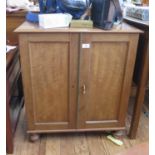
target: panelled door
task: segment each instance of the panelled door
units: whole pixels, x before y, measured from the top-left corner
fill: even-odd
[[[136,46],[138,38],[138,35],[134,34],[126,35],[128,34],[93,34],[83,34],[81,37],[80,66],[79,73],[79,89],[78,112],[78,128],[123,128],[125,125],[125,118],[130,90],[132,76],[135,59],[136,51]]]
[[[28,123],[28,131],[35,130],[52,130],[71,129],[76,128],[76,117],[77,113],[76,109],[77,101],[77,83],[78,53],[79,44],[78,41],[78,34],[57,33],[51,34],[43,33],[45,34],[20,34],[20,45],[21,63],[22,67],[25,97],[26,106]]]

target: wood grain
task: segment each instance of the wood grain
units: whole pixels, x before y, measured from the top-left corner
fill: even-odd
[[[85,134],[81,134],[77,133],[78,134],[72,135],[72,141],[74,149],[74,155],[89,155],[89,151],[86,138],[84,135]]]
[[[60,148],[61,146],[60,150],[60,154],[63,155],[75,155],[74,146],[75,146],[74,143],[75,135],[73,134],[61,134],[60,143]]]
[[[129,139],[128,137],[124,137],[123,139],[124,145],[120,147],[114,144],[106,138],[106,134],[101,132],[95,133],[97,134],[91,133],[83,133],[79,134],[77,133],[51,134],[43,134],[40,139],[40,141],[35,144],[35,149],[31,148],[33,147],[28,148],[30,142],[28,141],[28,137],[26,134],[26,127],[25,114],[24,110],[22,110],[20,119],[17,128],[14,140],[14,155],[28,155],[31,151],[35,153],[34,151],[37,147],[36,153],[39,149],[39,151],[38,155],[46,155],[46,152],[54,151],[52,150],[51,149],[52,141],[57,142],[54,145],[55,152],[60,152],[60,155],[75,155],[75,150],[79,151],[80,149],[82,154],[83,153],[88,151],[90,155],[95,155],[99,154],[104,155],[112,155],[123,152],[125,150],[131,148],[131,147],[141,143],[146,142],[148,143],[149,139],[149,119],[142,112],[141,114],[138,133],[137,134],[137,138],[134,140]],[[131,115],[128,115],[127,120],[127,126],[129,127],[131,119]],[[133,104],[133,100],[130,104],[131,105]]]
[[[11,98],[10,93],[9,81],[6,79],[6,90],[7,88],[6,95],[6,134],[7,132],[6,137],[6,147],[7,153],[13,153],[13,135],[11,125],[10,110],[10,104],[9,106],[10,102],[10,96]]]
[[[70,36],[69,34],[59,35],[52,34],[54,35],[44,35],[41,37],[38,35],[23,36],[20,43],[22,51],[21,52],[21,62],[23,73],[23,80],[25,84],[25,93],[28,115],[28,123],[29,121],[28,129],[40,129],[42,130],[68,128],[75,128],[76,110],[77,73],[77,60],[78,54],[77,39],[77,35]],[[29,63],[25,66],[26,61]],[[23,39],[25,40],[23,45]],[[76,48],[73,50],[71,49]]]
[[[46,143],[46,154],[44,155],[60,155],[60,136],[56,135],[52,135],[51,137],[50,134],[47,138]]]
[[[136,133],[137,133],[140,116],[141,110],[142,110],[142,106],[145,100],[144,101],[145,97],[146,89],[148,87],[149,73],[149,26],[145,26],[139,23],[135,23],[131,22],[129,23],[133,25],[138,28],[144,30],[144,34],[142,34],[140,35],[140,39],[139,41],[136,61],[134,75],[134,81],[136,82],[137,86],[137,91],[133,114],[132,119],[130,131],[130,135],[129,133],[130,138],[136,138]]]
[[[89,131],[114,130],[125,129],[125,120],[132,79],[133,69],[135,60],[138,37],[140,31],[123,23],[123,24],[109,31],[105,31],[98,29],[74,29],[70,28],[54,29],[41,29],[35,25],[26,22],[15,31],[19,33],[20,41],[20,51],[23,76],[27,118],[28,122],[28,133],[58,132]],[[89,44],[91,48],[82,48],[82,44]]]
[[[86,43],[90,44],[91,48],[81,49],[80,58],[80,89],[85,85],[86,89],[86,93],[84,94],[80,90],[79,98],[79,118],[78,122],[79,124],[79,128],[95,128],[93,127],[101,128],[109,126],[110,127],[118,126],[122,127],[125,125],[125,121],[126,108],[128,104],[129,93],[131,85],[133,69],[136,53],[137,35],[122,35],[124,34],[117,35],[117,40],[115,39],[116,35],[105,34],[83,34],[81,44]]]
[[[140,116],[140,112],[142,108],[142,105],[144,101],[146,86],[147,81],[148,81],[149,65],[149,49],[148,44],[147,44],[144,50],[146,50],[146,51],[143,58],[143,64],[141,70],[141,78],[139,82],[138,87],[136,99],[136,104],[135,104],[133,116],[131,125],[130,134],[129,133],[130,138],[136,138],[136,134],[138,129],[138,127]]]
[[[68,94],[68,77],[69,79],[68,74],[69,70],[68,65],[69,59],[68,61],[69,56],[68,49],[68,43],[51,43],[53,42],[45,43],[38,42],[36,43],[29,43],[30,59],[31,74],[32,90],[33,95],[34,111],[35,124],[58,122],[63,122],[67,124],[68,120]]]
[[[44,29],[38,26],[40,25],[32,23],[26,21],[22,24],[16,29],[15,28],[15,32],[20,33],[47,33],[51,32],[64,33],[71,33],[69,32],[76,33],[82,33],[80,32],[85,33],[141,33],[144,32],[140,30],[127,24],[123,22],[123,23],[117,26],[114,26],[112,30],[104,30],[96,28],[56,28]]]
[[[87,134],[87,138],[89,149],[92,155],[99,155],[106,154],[104,155],[108,154],[108,150],[105,150],[104,146],[102,146],[101,138],[100,135],[91,135]]]
[[[17,13],[13,13],[11,14],[7,13],[6,20],[6,38],[9,42],[9,44],[18,44],[18,35],[13,32],[15,29],[25,21],[25,16],[26,12],[19,12]]]

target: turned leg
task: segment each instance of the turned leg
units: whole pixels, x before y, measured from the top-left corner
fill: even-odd
[[[29,135],[29,140],[30,142],[34,142],[38,140],[39,140],[39,134],[34,133]]]

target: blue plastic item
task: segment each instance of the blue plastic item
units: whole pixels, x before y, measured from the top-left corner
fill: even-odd
[[[26,15],[26,20],[30,22],[38,23],[39,21],[38,15],[41,13],[36,13],[28,12]]]

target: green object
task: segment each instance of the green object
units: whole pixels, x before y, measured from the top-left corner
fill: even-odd
[[[70,24],[70,27],[75,28],[93,28],[93,22],[90,20],[72,20]]]
[[[115,144],[120,146],[124,144],[123,143],[122,141],[117,139],[110,135],[108,135],[107,138],[108,139],[110,140]]]

